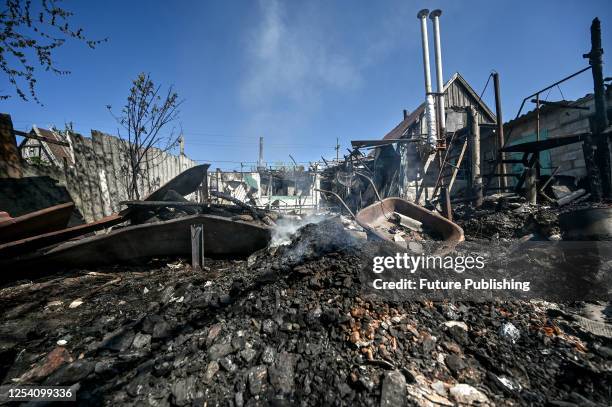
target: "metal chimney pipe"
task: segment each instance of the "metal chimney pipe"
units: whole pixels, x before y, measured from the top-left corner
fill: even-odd
[[[440,130],[444,135],[445,125],[445,99],[443,93],[444,84],[443,79],[441,48],[439,17],[442,13],[441,9],[437,9],[432,11],[429,16],[433,20],[434,34],[435,60],[436,66],[437,88],[439,108],[440,108]]]
[[[263,156],[264,152],[264,137],[262,136],[260,136],[259,143],[259,151],[258,164],[258,168],[260,168],[264,167],[264,160]]]
[[[421,20],[422,47],[423,53],[423,59],[425,83],[426,101],[426,113],[427,127],[428,143],[433,150],[437,144],[436,133],[435,109],[434,100],[432,93],[430,68],[427,24],[426,19],[429,14],[429,9],[423,9],[417,14],[417,18]]]

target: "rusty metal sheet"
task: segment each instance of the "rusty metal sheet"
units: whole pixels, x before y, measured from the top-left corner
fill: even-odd
[[[34,236],[59,230],[66,227],[73,211],[75,203],[69,202],[38,210],[15,218],[9,217],[2,217],[0,223],[0,243],[10,242]]]
[[[125,221],[124,217],[121,213],[108,216],[97,221],[90,223],[76,226],[34,236],[14,241],[0,245],[0,259],[9,259],[10,257],[20,255],[31,251],[62,242],[89,233],[116,225]]]
[[[203,225],[205,256],[246,256],[266,246],[272,237],[270,229],[241,221],[236,221],[223,217],[212,215],[193,215],[162,222],[149,223],[125,227],[102,235],[87,237],[78,240],[66,242],[41,253],[7,261],[0,261],[0,270],[11,270],[11,275],[0,276],[1,281],[10,278],[24,278],[25,275],[34,276],[50,272],[54,270],[120,264],[140,264],[154,258],[183,256],[191,257],[191,225],[199,224]]]

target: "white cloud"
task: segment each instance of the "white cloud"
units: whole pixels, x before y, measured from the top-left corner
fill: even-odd
[[[242,101],[249,107],[263,107],[283,102],[291,102],[311,106],[317,103],[320,92],[327,89],[349,90],[360,86],[362,79],[358,68],[342,50],[338,50],[327,39],[322,27],[318,25],[315,16],[307,15],[308,18],[294,18],[290,21],[282,4],[276,0],[267,0],[259,2],[262,15],[261,22],[253,33],[248,43],[247,73],[241,91]]]

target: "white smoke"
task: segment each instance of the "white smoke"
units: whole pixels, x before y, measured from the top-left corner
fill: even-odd
[[[311,215],[307,215],[303,217],[297,216],[290,216],[286,215],[276,221],[276,225],[272,231],[272,237],[270,247],[277,247],[290,244],[297,230],[308,224],[315,224],[321,222],[328,217],[324,215],[320,215],[315,214]]]

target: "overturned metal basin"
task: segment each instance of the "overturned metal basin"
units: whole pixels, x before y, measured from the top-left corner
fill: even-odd
[[[400,198],[392,197],[375,203],[364,208],[357,213],[356,219],[359,224],[373,234],[381,239],[386,240],[393,241],[393,235],[386,231],[397,225],[391,220],[391,216],[395,213],[408,217],[422,223],[424,227],[432,231],[440,237],[439,240],[450,243],[457,243],[464,240],[464,233],[461,227],[445,218],[420,206]]]
[[[199,224],[203,225],[204,237],[204,256],[235,257],[246,256],[266,246],[272,237],[270,229],[242,221],[237,221],[224,217],[200,214],[166,221],[130,226],[112,231],[106,234],[82,238],[78,240],[66,242],[32,256],[13,259],[9,268],[5,262],[2,268],[6,271],[30,273],[40,270],[41,274],[51,270],[103,266],[118,264],[136,264],[143,263],[152,258],[157,258],[181,256],[187,257],[191,256],[191,225]]]

